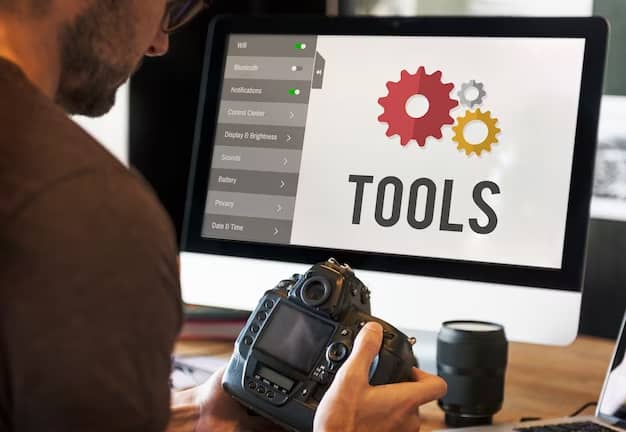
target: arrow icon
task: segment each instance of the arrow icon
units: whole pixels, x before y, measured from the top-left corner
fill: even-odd
[[[285,157],[283,160],[283,166],[286,166],[288,163],[288,159]]]
[[[274,227],[274,231],[273,236],[276,236],[279,232],[278,228],[276,227]]]
[[[290,142],[292,138],[291,135],[287,134],[286,141],[286,142]]]
[[[295,115],[294,113],[290,111],[289,116],[290,119],[293,119]]]
[[[286,184],[282,179],[281,181],[280,187],[282,190],[285,186]]]
[[[278,213],[282,211],[283,207],[279,204],[276,207],[276,212]]]

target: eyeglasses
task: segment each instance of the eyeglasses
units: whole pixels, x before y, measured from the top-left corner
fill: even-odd
[[[179,29],[188,23],[197,15],[202,11],[210,6],[213,0],[168,0],[161,25],[161,28],[164,33],[171,33]]]

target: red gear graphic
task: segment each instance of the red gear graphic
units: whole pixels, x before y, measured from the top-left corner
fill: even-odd
[[[426,139],[430,136],[438,139],[442,138],[442,126],[455,123],[450,114],[450,110],[458,105],[458,101],[450,99],[450,93],[455,85],[451,83],[445,83],[441,81],[442,71],[436,71],[430,75],[426,74],[424,66],[420,66],[416,73],[412,75],[406,70],[401,71],[401,80],[397,82],[390,81],[386,83],[388,90],[388,95],[378,99],[378,103],[384,108],[384,112],[378,117],[379,121],[388,123],[388,128],[386,133],[388,137],[399,134],[402,146],[407,144],[413,138],[422,148],[426,143]],[[423,117],[413,118],[407,114],[405,106],[408,98],[419,93],[428,99],[429,109]]]

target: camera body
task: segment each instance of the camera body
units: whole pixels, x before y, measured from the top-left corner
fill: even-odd
[[[290,279],[281,281],[275,288],[266,292],[235,342],[235,349],[223,378],[223,388],[245,406],[290,430],[311,431],[316,408],[332,382],[335,375],[350,353],[356,336],[366,322],[375,321],[381,324],[384,331],[383,344],[370,369],[370,384],[379,385],[412,380],[411,368],[418,365],[411,349],[414,341],[389,324],[370,315],[370,292],[347,265],[341,265],[332,259],[315,265],[303,275],[295,275]]]

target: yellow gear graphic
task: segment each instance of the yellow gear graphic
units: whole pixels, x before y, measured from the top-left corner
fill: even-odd
[[[498,120],[497,118],[492,118],[490,111],[482,112],[479,107],[476,111],[467,110],[464,116],[457,118],[457,124],[451,128],[456,133],[452,139],[458,143],[457,149],[464,150],[468,156],[473,152],[480,156],[483,150],[487,151],[491,151],[491,146],[498,142],[496,135],[502,131],[495,126]],[[488,133],[486,138],[481,143],[475,144],[469,143],[464,136],[464,130],[467,124],[475,120],[481,121],[487,127]]]

